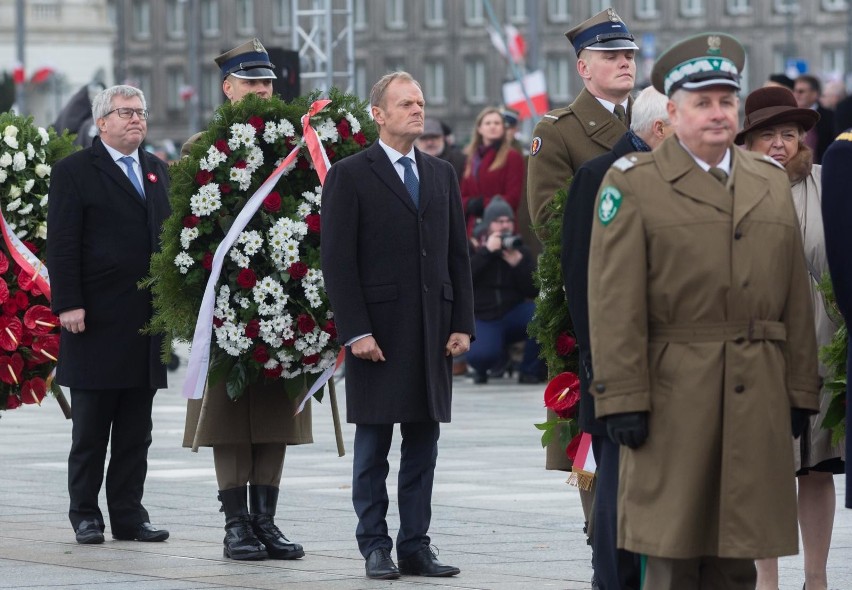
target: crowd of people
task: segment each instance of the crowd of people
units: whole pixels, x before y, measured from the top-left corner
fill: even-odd
[[[818,285],[831,272],[841,312],[852,311],[842,270],[848,263],[849,220],[840,180],[850,160],[852,97],[828,96],[817,77],[776,75],[745,97],[745,121],[739,125],[740,81],[746,54],[738,39],[723,33],[704,33],[675,43],[654,62],[651,85],[635,95],[637,42],[611,7],[566,32],[584,88],[571,104],[545,114],[535,127],[527,155],[515,137],[519,114],[494,105],[480,111],[463,150],[452,144],[447,127],[426,113],[421,84],[404,71],[385,75],[373,86],[369,105],[380,137],[372,146],[331,166],[322,194],[322,268],[346,362],[347,419],[356,425],[351,498],[359,521],[355,535],[369,579],[458,575],[460,568],[440,562],[430,544],[431,501],[441,424],[451,421],[453,376],[464,375],[478,384],[517,369],[519,383],[542,383],[547,371],[526,328],[534,312],[536,255],[519,234],[518,219],[527,212],[539,228],[557,191],[568,188],[561,235],[564,286],[579,350],[580,428],[591,435],[597,470],[594,489],[580,493],[592,545],[593,587],[599,590],[777,589],[778,557],[796,553],[801,529],[807,590],[825,590],[835,504],[834,475],[844,473],[846,446],[821,425],[832,395],[821,384],[829,375],[817,354],[839,328]],[[73,423],[69,468],[70,520],[79,544],[103,543],[105,521],[98,505],[108,442],[113,450],[105,482],[113,537],[148,542],[166,541],[170,533],[152,525],[142,502],[154,393],[167,384],[157,337],[139,332],[150,319],[150,292],[136,288],[158,246],[158,228],[169,215],[168,174],[164,162],[140,149],[146,133],[146,100],[139,89],[115,85],[93,97],[93,145],[55,165],[51,186],[48,264],[63,337],[56,382],[71,388]],[[260,378],[234,403],[222,387],[212,387],[187,407],[185,446],[211,445],[225,524],[224,557],[238,560],[303,558],[305,550],[280,530],[274,521],[286,446],[312,442],[310,411],[295,416],[288,397]],[[224,95],[235,103],[250,93],[269,98],[275,73],[263,45],[256,39],[217,57]],[[398,492],[400,527],[395,541],[388,531],[388,455],[396,424],[401,424],[402,446]],[[548,469],[571,469],[560,440],[548,448]],[[385,232],[360,231],[371,214],[395,218]],[[191,158],[196,135],[180,151]]]

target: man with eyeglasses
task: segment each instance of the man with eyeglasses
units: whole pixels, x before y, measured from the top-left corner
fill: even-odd
[[[50,271],[53,310],[62,325],[56,382],[70,389],[72,404],[72,443],[68,461],[69,517],[79,544],[104,543],[104,518],[98,505],[108,441],[111,455],[106,475],[106,496],[112,535],[117,540],[154,542],[167,540],[169,532],[152,526],[142,500],[147,468],[147,453],[152,440],[152,402],[157,389],[166,387],[166,368],[160,360],[161,338],[140,333],[151,317],[151,293],[136,286],[148,273],[151,255],[159,249],[160,226],[170,213],[168,198],[169,179],[166,164],[140,147],[147,133],[147,113],[144,93],[135,87],[120,85],[101,90],[93,99],[92,114],[99,133],[91,146],[56,163],[50,185],[47,265]]]

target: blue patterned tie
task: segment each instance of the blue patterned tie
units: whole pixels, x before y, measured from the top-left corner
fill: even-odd
[[[129,156],[125,156],[119,159],[125,166],[127,175],[129,179],[143,200],[145,199],[145,195],[139,180],[133,168],[134,159]]]
[[[405,167],[404,175],[404,184],[410,195],[414,203],[415,207],[419,209],[419,181],[414,172],[412,167],[413,161],[409,158],[404,156],[397,161]]]

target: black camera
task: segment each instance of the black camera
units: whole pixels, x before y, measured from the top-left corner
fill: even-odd
[[[501,248],[505,250],[513,250],[517,249],[523,245],[523,241],[521,236],[517,235],[504,234],[501,238]]]

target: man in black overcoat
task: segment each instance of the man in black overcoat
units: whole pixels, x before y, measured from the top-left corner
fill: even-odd
[[[633,152],[651,150],[672,132],[666,110],[667,98],[650,86],[641,92],[633,104],[630,130],[618,140],[611,151],[588,161],[580,167],[572,180],[563,213],[562,236],[562,270],[569,312],[572,319],[579,352],[581,395],[578,419],[581,430],[592,435],[592,445],[597,467],[593,521],[594,525],[591,535],[594,573],[600,590],[638,590],[640,586],[640,569],[637,555],[617,548],[617,506],[619,445],[609,439],[605,423],[595,418],[594,399],[589,391],[592,375],[587,295],[589,250],[596,198],[603,177],[613,163]]]
[[[56,163],[50,184],[47,264],[51,278],[52,309],[62,324],[56,381],[70,388],[72,404],[72,440],[68,468],[70,504],[69,515],[78,543],[103,543],[104,520],[98,504],[108,440],[111,434],[111,456],[106,476],[107,501],[113,538],[121,540],[164,541],[169,532],[152,526],[142,500],[152,428],[151,411],[155,390],[166,387],[166,368],[160,360],[161,338],[141,334],[152,313],[150,292],[136,286],[148,273],[151,255],[159,249],[160,228],[169,213],[167,167],[162,161],[139,148],[147,132],[147,112],[143,92],[130,86],[114,86],[101,91],[92,102],[92,114],[99,133],[91,146]]]
[[[852,200],[849,193],[849,171],[852,166],[852,129],[847,129],[838,136],[825,152],[822,165],[822,210],[826,252],[836,301],[847,327],[852,325]],[[852,467],[850,461],[846,461],[846,485],[845,508],[852,508]],[[852,405],[847,387],[846,424],[852,424]],[[852,348],[847,349],[847,379],[852,370]],[[847,458],[852,450],[852,437],[846,435],[846,448]]]
[[[467,351],[474,332],[473,297],[464,218],[455,171],[449,163],[416,150],[412,143],[423,132],[424,100],[419,84],[406,72],[394,72],[378,80],[370,95],[371,113],[379,129],[379,141],[365,150],[332,165],[324,185],[322,204],[322,268],[341,343],[346,344],[346,392],[348,421],[356,424],[353,472],[353,503],[358,519],[356,536],[369,578],[394,579],[401,574],[431,576],[457,575],[460,569],[440,563],[430,548],[431,496],[440,423],[451,421],[452,358]],[[398,569],[391,557],[393,542],[388,534],[386,478],[389,470],[387,458],[395,423],[401,423],[402,441],[398,488],[400,526],[396,542]]]

